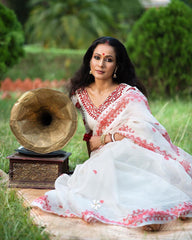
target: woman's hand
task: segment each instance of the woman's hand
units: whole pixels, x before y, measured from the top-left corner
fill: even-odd
[[[102,145],[103,145],[101,141],[101,136],[92,136],[89,141],[89,145],[90,149],[91,152],[97,149]],[[105,134],[104,140],[104,144],[106,144],[110,142],[112,142],[111,134],[107,134],[106,136]],[[114,140],[117,141],[121,140],[125,137],[117,133],[115,134],[114,135]]]
[[[92,136],[89,141],[90,149],[92,151],[96,150],[97,149],[101,146],[101,137],[99,136]]]

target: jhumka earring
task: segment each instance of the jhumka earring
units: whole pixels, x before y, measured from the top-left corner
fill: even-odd
[[[117,78],[116,71],[117,73],[117,66],[114,72],[113,77],[113,78]]]
[[[92,74],[91,70],[90,69],[89,74]]]

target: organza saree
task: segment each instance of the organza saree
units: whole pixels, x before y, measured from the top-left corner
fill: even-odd
[[[119,133],[126,137],[123,140],[109,143],[101,147],[92,153],[89,159],[82,164],[76,166],[74,173],[70,176],[66,174],[61,175],[55,182],[55,188],[33,202],[33,206],[37,206],[43,210],[57,214],[64,217],[77,217],[89,222],[99,221],[103,223],[110,224],[119,225],[127,227],[139,227],[143,225],[165,223],[182,216],[192,217],[192,156],[187,153],[172,143],[166,130],[153,116],[150,111],[147,100],[143,94],[138,90],[125,84],[121,84],[121,93],[113,101],[114,93],[112,93],[111,100],[106,102],[105,106],[95,120],[95,124],[92,130],[94,135],[102,136],[102,134],[115,133]],[[87,95],[86,90],[81,90],[76,92],[76,99],[84,112],[85,121],[88,120],[89,111],[85,111],[89,105],[91,100],[83,97]]]

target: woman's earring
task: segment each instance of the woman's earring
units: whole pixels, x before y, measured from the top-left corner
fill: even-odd
[[[91,70],[90,69],[89,74],[92,74]]]
[[[117,73],[117,66],[114,72],[113,77],[113,78],[117,78],[116,71]]]

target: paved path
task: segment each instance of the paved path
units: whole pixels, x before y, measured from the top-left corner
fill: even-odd
[[[31,208],[31,215],[33,218],[35,223],[41,226],[44,226],[48,232],[52,234],[52,239],[56,240],[121,240],[192,240],[192,220],[183,221],[179,220],[176,220],[164,225],[160,232],[152,233],[147,233],[143,231],[139,228],[134,229],[130,229],[123,227],[103,224],[101,223],[95,223],[89,224],[80,219],[72,218],[63,218],[53,214],[46,213],[36,208]],[[19,197],[23,198],[26,206],[30,206],[31,202],[36,198],[43,195],[48,190],[28,189],[17,189]]]

